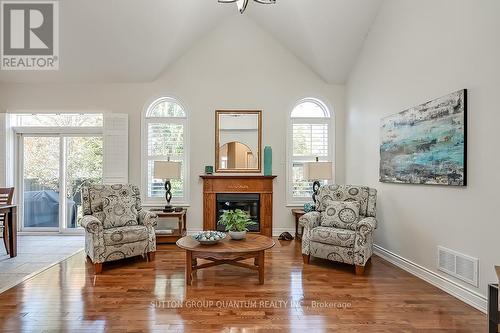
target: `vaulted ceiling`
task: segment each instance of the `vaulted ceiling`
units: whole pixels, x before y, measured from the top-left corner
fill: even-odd
[[[235,4],[218,4],[216,0],[73,0],[60,2],[60,71],[0,71],[0,82],[147,82],[153,80],[195,43],[228,18],[240,15]],[[344,83],[354,63],[378,11],[381,0],[277,0],[277,5],[261,5],[251,0],[244,15],[254,21],[300,59],[328,83]]]

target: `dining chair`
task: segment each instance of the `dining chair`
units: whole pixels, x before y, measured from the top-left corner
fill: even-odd
[[[8,205],[12,204],[12,202],[14,191],[14,187],[2,188],[0,186],[0,205]],[[0,214],[0,229],[2,229],[3,233],[3,239],[7,254],[9,254],[9,250],[7,238],[8,238],[8,231],[5,219],[5,214]]]

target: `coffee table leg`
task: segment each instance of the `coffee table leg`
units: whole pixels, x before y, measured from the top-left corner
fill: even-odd
[[[265,251],[259,251],[258,254],[258,260],[259,270],[258,268],[259,274],[259,284],[264,284],[264,272],[265,262],[264,257],[265,259],[264,252]]]
[[[186,278],[186,285],[191,285],[192,279],[192,266],[193,262],[192,255],[192,251],[186,250],[186,272],[185,270],[186,275],[185,280]]]

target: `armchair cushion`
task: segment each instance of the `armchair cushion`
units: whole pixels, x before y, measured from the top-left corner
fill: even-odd
[[[329,227],[324,227],[320,226],[312,229],[311,240],[317,242],[325,244],[340,246],[345,247],[354,247],[355,240],[356,236],[356,232],[352,230],[340,229]]]
[[[123,186],[123,187],[103,197],[103,207],[104,217],[103,226],[105,229],[118,227],[138,225],[138,221],[137,219],[138,215],[135,197],[131,195],[132,189],[128,186]]]
[[[356,227],[359,217],[360,203],[356,201],[347,201],[343,202],[339,201],[330,201],[328,205],[322,213],[321,211],[321,226],[326,227],[333,227],[342,229],[346,229],[355,231]]]
[[[364,186],[346,185],[333,184],[335,185],[326,185],[321,187],[318,194],[318,199],[319,203],[317,209],[319,211],[324,211],[327,207],[331,201],[345,201],[347,202],[356,201],[360,203],[359,215],[363,216],[372,216],[371,213],[372,205],[369,205],[370,189]]]
[[[103,234],[104,238],[104,245],[115,245],[131,243],[139,241],[147,240],[148,236],[148,231],[147,227],[138,225],[136,226],[128,226],[112,228],[104,230]]]

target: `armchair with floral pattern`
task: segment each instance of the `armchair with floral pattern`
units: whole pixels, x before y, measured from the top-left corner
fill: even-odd
[[[114,185],[93,185],[82,188],[83,216],[81,224],[85,231],[85,252],[94,265],[96,275],[102,272],[102,263],[142,255],[147,255],[148,260],[154,260],[156,244],[155,230],[157,215],[142,208],[139,190],[136,186],[125,184],[118,184]]]
[[[371,257],[373,252],[373,233],[377,226],[376,215],[376,190],[365,186],[341,185],[325,185],[320,188],[317,198],[317,206],[315,211],[304,214],[299,220],[304,229],[302,239],[302,251],[304,263],[308,264],[311,256],[355,265],[357,275],[364,273],[364,267]],[[331,209],[334,214],[336,210],[329,207],[333,205],[339,205],[339,202],[352,206],[359,207],[359,213],[351,214],[353,219],[349,224],[338,224],[334,226],[325,223]],[[341,215],[342,211],[336,213]]]

